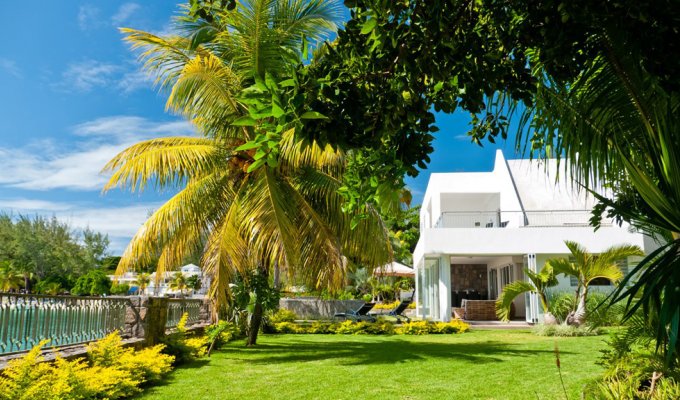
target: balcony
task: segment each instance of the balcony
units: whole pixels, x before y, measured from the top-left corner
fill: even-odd
[[[592,214],[590,210],[542,210],[538,211],[477,211],[455,212],[445,212],[441,214],[434,227],[437,228],[513,228],[536,227],[587,227]],[[603,219],[602,226],[611,226],[612,221],[608,219]]]

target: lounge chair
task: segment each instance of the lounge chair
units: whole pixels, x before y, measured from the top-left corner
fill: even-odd
[[[395,308],[385,315],[388,315],[396,318],[398,322],[402,322],[402,318],[406,320],[406,322],[410,322],[410,318],[407,317],[403,315],[403,313],[408,307],[412,301],[413,300],[402,300]]]
[[[368,315],[368,312],[372,310],[375,305],[376,304],[372,302],[368,302],[370,303],[366,303],[356,310],[351,310],[345,313],[338,313],[334,314],[334,318],[340,318],[349,319],[357,321],[362,320],[366,320],[374,322],[376,319],[374,316]]]

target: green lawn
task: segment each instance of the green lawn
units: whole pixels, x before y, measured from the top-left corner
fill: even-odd
[[[555,339],[559,345],[563,378],[571,399],[577,399],[584,384],[602,371],[595,363],[605,337],[552,338],[538,337],[527,331],[480,331],[457,335],[401,336],[297,335],[261,335],[257,348],[245,348],[242,342],[231,343],[210,358],[176,369],[164,384],[146,389],[140,399],[407,399],[564,399],[554,356]]]

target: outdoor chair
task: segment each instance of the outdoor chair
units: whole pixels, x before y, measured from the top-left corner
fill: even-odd
[[[375,305],[376,304],[372,302],[368,302],[370,303],[366,303],[356,310],[351,310],[345,313],[338,313],[334,314],[334,318],[340,318],[349,319],[357,321],[365,320],[375,322],[376,318],[372,315],[368,315],[368,312],[372,310]]]
[[[384,315],[388,315],[396,318],[398,322],[402,322],[402,318],[406,320],[406,322],[410,322],[410,318],[406,317],[403,313],[408,307],[412,301],[413,300],[402,300],[395,308],[386,314]]]

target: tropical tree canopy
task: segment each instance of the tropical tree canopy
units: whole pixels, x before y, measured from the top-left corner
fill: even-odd
[[[266,275],[272,266],[277,265],[290,276],[316,287],[341,288],[349,260],[375,267],[388,261],[391,255],[386,230],[376,211],[372,210],[352,228],[353,213],[343,213],[344,199],[338,194],[347,154],[313,140],[300,140],[296,124],[277,121],[276,103],[265,110],[253,111],[256,96],[269,93],[279,86],[281,78],[303,61],[303,46],[321,40],[334,30],[339,17],[339,5],[332,1],[277,1],[252,0],[237,3],[237,12],[209,9],[209,18],[182,16],[175,21],[174,33],[163,37],[131,29],[122,30],[133,47],[140,50],[146,70],[156,75],[158,84],[169,91],[167,108],[192,121],[199,135],[156,139],[136,144],[116,156],[104,169],[113,173],[105,190],[116,187],[143,190],[150,184],[158,189],[179,188],[179,192],[151,215],[124,252],[117,271],[121,273],[160,254],[157,270],[159,274],[177,265],[188,253],[203,252],[201,265],[212,278],[211,294],[223,305],[235,275],[250,276],[256,268]],[[245,120],[264,120],[272,129],[267,132]],[[270,158],[266,145],[271,142],[277,142],[276,158]],[[262,139],[258,148],[243,145],[257,138]]]
[[[632,256],[643,256],[644,252],[637,246],[629,245],[613,246],[598,254],[591,254],[581,245],[572,241],[564,241],[574,260],[565,258],[554,258],[546,261],[546,265],[550,266],[556,274],[562,274],[576,278],[577,282],[576,296],[577,302],[577,307],[574,311],[573,322],[577,325],[582,325],[586,320],[586,304],[589,286],[597,279],[605,279],[617,283],[624,277],[623,273],[618,263]]]

